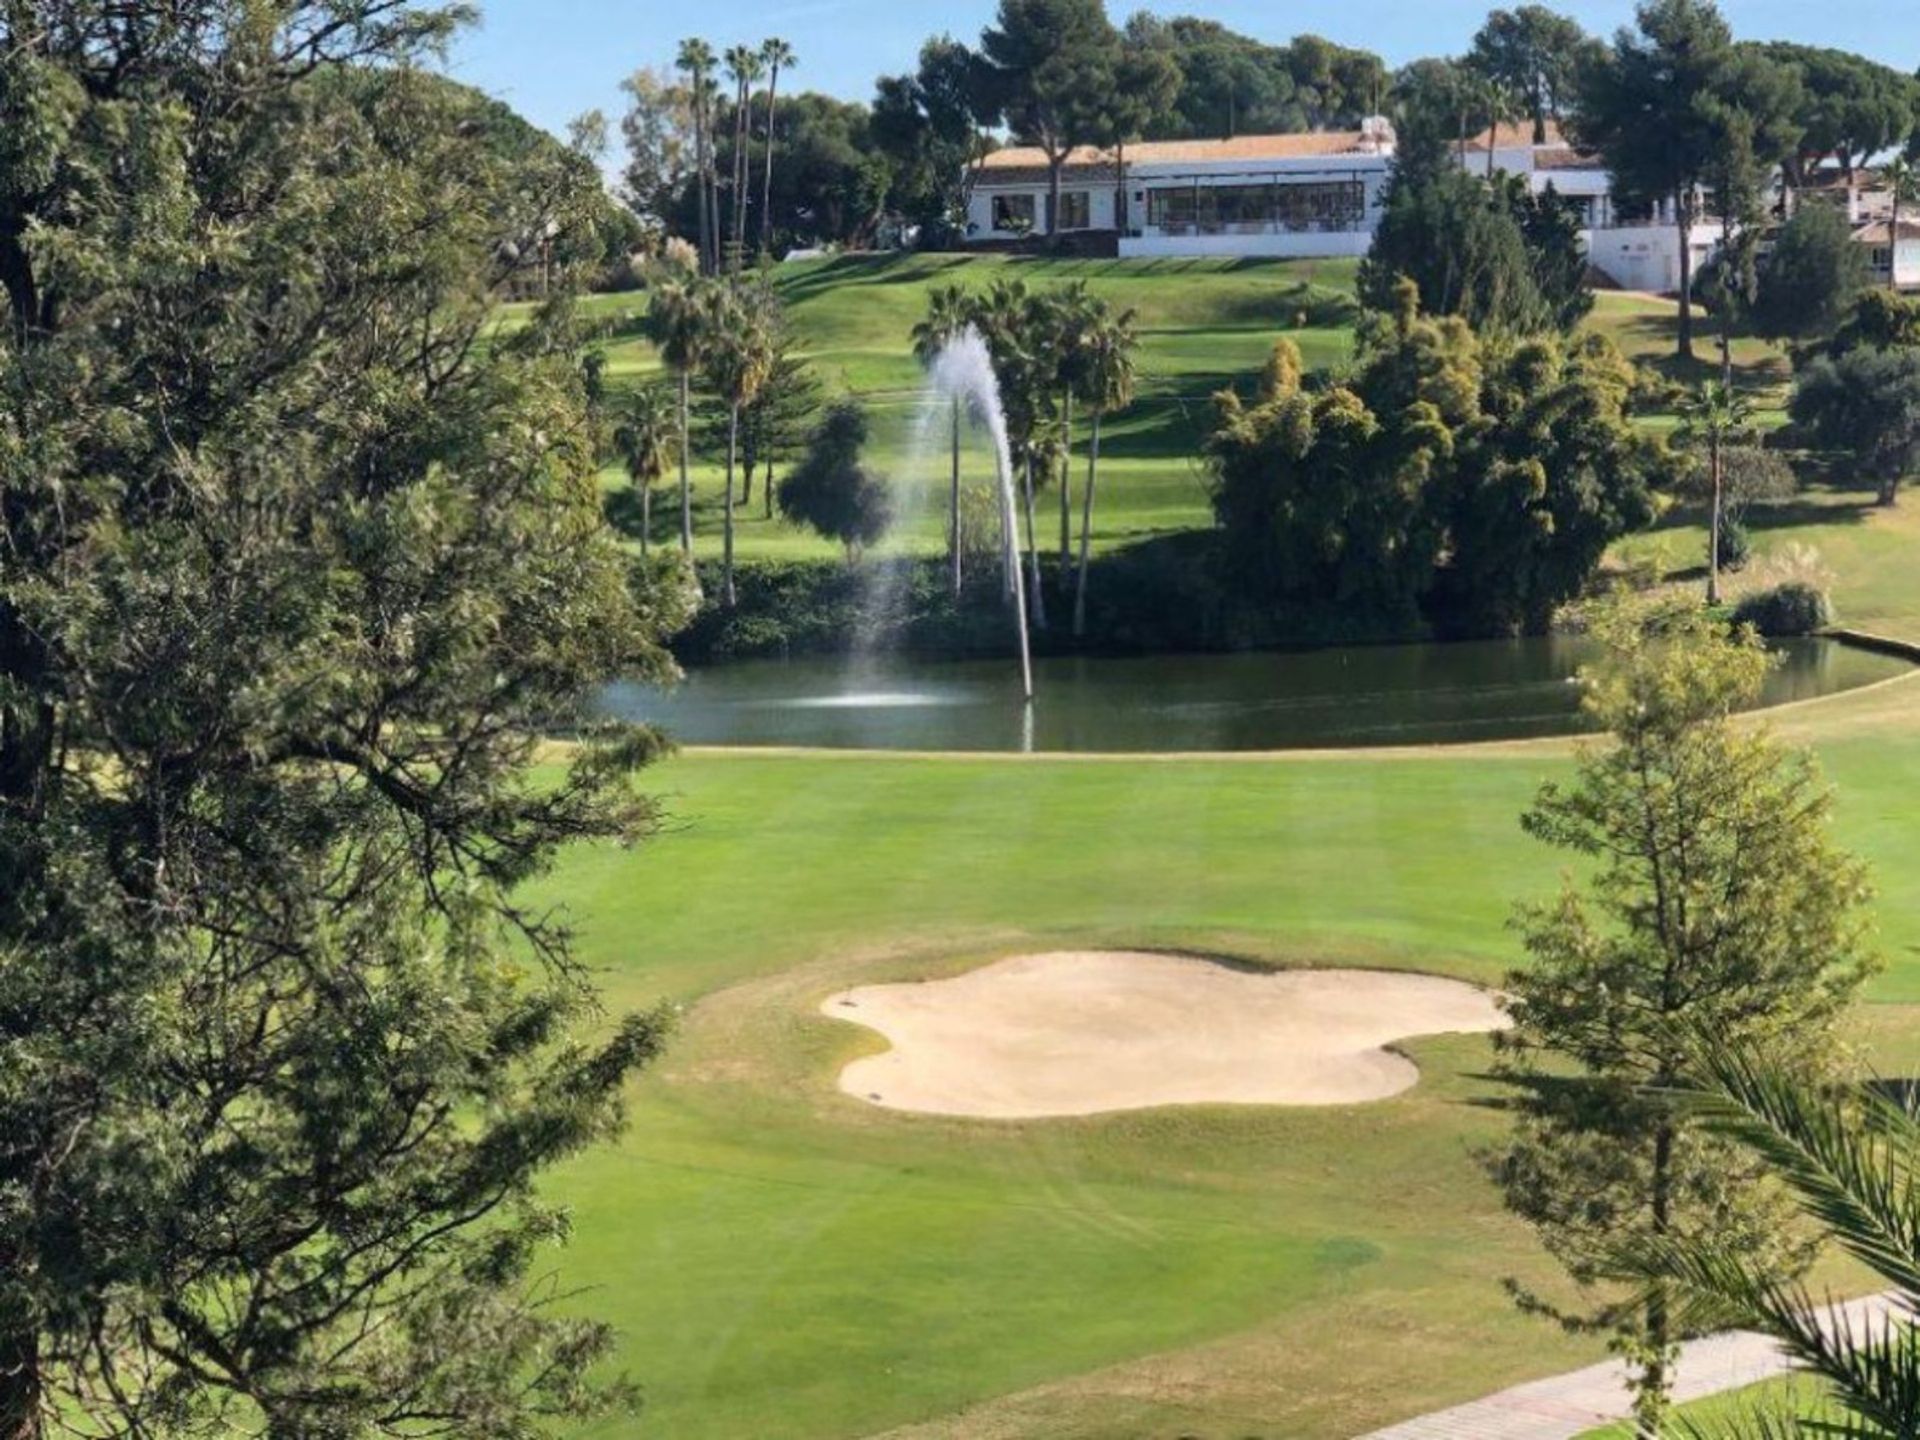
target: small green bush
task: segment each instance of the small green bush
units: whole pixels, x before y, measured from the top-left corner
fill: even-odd
[[[1744,569],[1752,558],[1752,538],[1747,528],[1740,520],[1729,517],[1723,520],[1719,537],[1719,566],[1722,571],[1736,573]]]
[[[1804,581],[1787,581],[1768,589],[1755,592],[1743,598],[1734,610],[1735,623],[1750,625],[1761,635],[1771,638],[1784,638],[1810,635],[1830,626],[1835,618],[1831,600],[1825,591]]]

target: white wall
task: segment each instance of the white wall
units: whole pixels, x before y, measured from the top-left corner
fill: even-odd
[[[1002,186],[977,185],[970,199],[968,211],[968,237],[971,241],[1016,239],[1015,232],[994,230],[992,226],[993,195],[1023,194],[1032,197],[1036,222],[1033,234],[1045,234],[1049,187],[1043,182],[1036,185]],[[1068,181],[1062,185],[1062,196],[1078,191],[1087,191],[1089,202],[1088,230],[1110,230],[1115,229],[1116,183],[1103,181],[1090,185]]]
[[[1590,262],[1622,289],[1676,294],[1680,287],[1680,255],[1678,230],[1672,225],[1606,229],[1583,232]],[[1693,270],[1696,274],[1724,238],[1719,225],[1699,225],[1692,230]]]

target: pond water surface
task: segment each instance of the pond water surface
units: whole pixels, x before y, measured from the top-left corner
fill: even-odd
[[[602,699],[608,713],[657,724],[682,743],[922,750],[1079,752],[1260,750],[1456,742],[1568,734],[1583,728],[1576,673],[1595,654],[1590,642],[1566,636],[1506,641],[1346,648],[1274,653],[1036,660],[1036,702],[1029,716],[1020,702],[1017,668],[1012,662],[819,659],[741,662],[697,671],[671,691],[635,684],[613,685]],[[1832,694],[1902,674],[1907,662],[1823,639],[1780,642],[1781,664],[1770,679],[1764,702],[1771,705]]]

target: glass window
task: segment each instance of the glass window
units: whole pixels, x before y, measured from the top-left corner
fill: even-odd
[[[1352,231],[1363,227],[1365,220],[1365,188],[1362,181],[1293,183],[1277,182],[1159,189],[1149,192],[1148,223],[1156,228],[1179,230],[1193,228],[1205,233],[1257,233],[1285,230]]]
[[[992,228],[998,232],[1026,233],[1034,229],[1035,201],[1031,194],[1002,194],[992,196]]]
[[[1059,227],[1062,231],[1090,229],[1090,192],[1077,190],[1061,192],[1061,218]]]

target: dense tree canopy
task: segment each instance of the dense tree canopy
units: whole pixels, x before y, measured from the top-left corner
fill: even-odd
[[[1573,328],[1592,307],[1585,254],[1575,213],[1550,189],[1537,195],[1518,177],[1489,182],[1452,164],[1430,147],[1416,147],[1397,160],[1372,248],[1360,268],[1358,287],[1362,302],[1374,310],[1393,310],[1400,280],[1409,278],[1418,286],[1423,310],[1433,315],[1460,315],[1476,328],[1511,334]]]
[[[1475,37],[1468,61],[1473,69],[1505,88],[1517,100],[1538,144],[1547,141],[1547,121],[1558,121],[1573,107],[1581,66],[1595,63],[1600,44],[1582,30],[1577,22],[1538,4],[1526,4],[1512,10],[1495,9]]]
[[[1781,42],[1770,42],[1754,48],[1797,78],[1799,92],[1793,115],[1800,137],[1787,158],[1791,180],[1802,184],[1810,167],[1825,158],[1837,158],[1848,173],[1878,152],[1906,144],[1920,118],[1920,80],[1850,52]]]
[[[1557,606],[1579,592],[1611,540],[1650,517],[1650,487],[1663,466],[1659,446],[1636,435],[1624,416],[1631,371],[1605,340],[1540,338],[1515,347],[1488,345],[1459,317],[1422,317],[1411,282],[1402,282],[1399,310],[1367,321],[1358,369],[1350,382],[1316,389],[1299,383],[1297,363],[1269,366],[1267,389],[1252,406],[1226,394],[1208,452],[1215,474],[1214,503],[1235,572],[1245,586],[1278,599],[1338,602],[1371,616],[1407,621],[1423,608],[1446,627],[1486,634],[1541,626]]]
[[[595,1400],[585,1376],[607,1337],[543,1304],[539,1255],[566,1227],[535,1192],[540,1171],[615,1125],[624,1078],[660,1044],[658,1020],[596,1021],[597,1043],[569,1039],[569,1022],[592,1004],[564,931],[515,893],[568,840],[644,834],[651,813],[626,778],[653,750],[648,736],[599,735],[580,712],[581,697],[615,673],[661,663],[624,555],[602,521],[579,359],[559,298],[517,334],[485,343],[507,256],[542,249],[557,276],[596,253],[600,188],[591,158],[497,145],[485,109],[408,65],[450,35],[449,12],[387,0],[178,0],[143,5],[70,0],[0,7],[0,1093],[0,1434],[16,1440],[83,1416],[92,1434],[520,1435]],[[571,762],[534,774],[541,729],[579,723],[586,741]]]
[[[1222,138],[1234,135],[1350,128],[1383,105],[1388,76],[1378,56],[1307,35],[1283,45],[1271,45],[1238,33],[1215,21],[1188,16],[1163,19],[1143,11],[1127,21],[1128,39],[1170,56],[1181,80],[1168,106],[1145,127],[1148,138]]]
[[[1802,205],[1791,219],[1775,233],[1769,251],[1758,267],[1753,319],[1758,332],[1779,339],[1808,340],[1832,333],[1848,312],[1854,297],[1866,288],[1869,279],[1866,249],[1854,240],[1851,226],[1838,208],[1822,204]]]
[[[1745,144],[1754,166],[1764,169],[1789,154],[1797,138],[1798,83],[1792,72],[1753,50],[1735,46],[1730,26],[1711,0],[1645,0],[1637,10],[1638,29],[1619,32],[1603,59],[1584,67],[1574,128],[1577,138],[1599,151],[1611,174],[1616,207],[1623,209],[1668,204],[1684,238],[1702,215],[1701,192],[1724,171],[1729,144]],[[1692,357],[1691,245],[1686,237],[1679,244],[1681,305],[1677,352]]]

